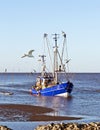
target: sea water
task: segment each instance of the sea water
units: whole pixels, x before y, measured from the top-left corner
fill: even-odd
[[[30,91],[31,87],[35,82],[35,80],[38,74],[36,73],[0,73],[0,104],[25,104],[29,105],[42,106],[51,108],[55,109],[53,113],[50,113],[50,115],[63,116],[82,117],[82,120],[76,120],[68,121],[70,120],[62,121],[58,121],[61,122],[88,122],[99,121],[100,123],[100,74],[98,73],[75,73],[70,75],[71,77],[71,81],[73,82],[74,86],[74,88],[72,92],[72,96],[68,97],[70,98],[58,97],[43,97],[35,96],[31,95],[29,89]],[[22,129],[27,130],[32,130],[38,125],[50,123],[51,122],[29,122],[22,120],[24,121],[13,121],[13,122],[3,117],[6,120],[2,121],[2,114],[0,114],[0,125],[6,125],[14,130],[20,130]],[[12,93],[12,95],[8,95],[4,94],[5,92],[10,93]],[[60,78],[64,78],[62,75]]]

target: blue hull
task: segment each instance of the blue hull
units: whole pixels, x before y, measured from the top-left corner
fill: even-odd
[[[71,93],[73,88],[73,84],[68,82],[66,83],[58,84],[51,87],[50,87],[37,91],[34,89],[31,90],[31,93],[36,95],[49,96],[56,96],[60,94],[67,93],[71,94],[69,93]]]

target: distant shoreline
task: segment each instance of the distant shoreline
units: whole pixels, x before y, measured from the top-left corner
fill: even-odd
[[[41,72],[0,72],[0,74],[41,74]],[[67,72],[70,74],[100,74],[100,72]],[[51,71],[50,73],[52,73]],[[61,72],[60,71],[60,73],[61,73]],[[63,75],[63,72],[62,73]]]

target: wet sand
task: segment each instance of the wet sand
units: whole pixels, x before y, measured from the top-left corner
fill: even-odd
[[[39,106],[26,105],[16,104],[0,104],[0,117],[3,117],[1,118],[0,119],[0,121],[35,121],[33,122],[38,121],[53,121],[68,120],[78,120],[83,118],[79,117],[81,118],[77,117],[73,117],[63,116],[48,115],[46,114],[52,112],[53,114],[54,110],[53,109]]]

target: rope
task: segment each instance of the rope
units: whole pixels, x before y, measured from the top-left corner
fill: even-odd
[[[48,50],[48,53],[49,55],[52,68],[53,71],[53,65],[51,56],[50,51],[50,45],[49,41],[47,37],[47,35],[43,38],[46,39],[47,46]],[[45,42],[44,43],[45,45]]]

